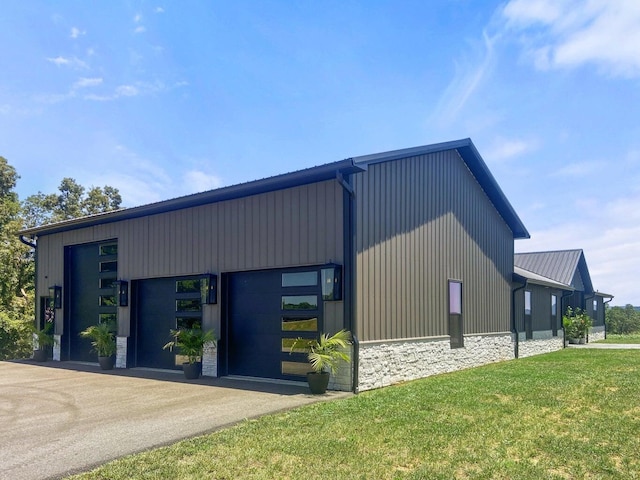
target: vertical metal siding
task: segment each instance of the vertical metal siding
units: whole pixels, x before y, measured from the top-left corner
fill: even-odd
[[[357,326],[360,337],[363,341],[447,335],[447,279],[463,280],[465,333],[505,332],[510,330],[510,280],[513,268],[513,235],[455,150],[372,165],[368,171],[354,176],[357,195]]]
[[[226,272],[322,264],[331,261],[343,264],[343,233],[342,188],[336,180],[318,183],[227,201],[43,236],[38,239],[38,296],[47,295],[49,285],[62,285],[64,280],[64,246],[114,239],[118,241],[118,277],[129,280],[158,277],[199,274],[207,272]],[[341,326],[343,321],[342,302],[336,302],[326,308],[331,317],[330,325]],[[219,321],[219,306],[206,306],[205,320]],[[119,309],[121,327],[126,324],[128,330],[130,308]]]

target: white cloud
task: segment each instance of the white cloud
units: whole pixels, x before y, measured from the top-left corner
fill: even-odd
[[[140,14],[136,14],[134,17],[134,23],[140,23],[142,20],[142,15]]]
[[[134,33],[138,34],[143,33],[147,30],[146,29],[144,26],[139,26],[134,29]]]
[[[494,44],[496,39],[488,36],[487,32],[483,32],[482,58],[479,64],[467,65],[463,66],[456,62],[456,74],[447,87],[440,99],[432,117],[433,122],[440,125],[447,126],[453,123],[457,118],[469,100],[476,91],[490,71],[494,63]]]
[[[488,149],[487,153],[483,157],[489,162],[498,162],[508,160],[517,157],[535,150],[538,146],[537,142],[532,140],[514,139],[509,139],[498,137],[494,142],[492,147]]]
[[[116,95],[119,97],[125,96],[129,97],[138,95],[140,91],[139,90],[136,86],[130,85],[121,85],[116,88]]]
[[[584,251],[594,288],[615,295],[612,305],[624,305],[628,303],[640,305],[640,289],[637,285],[637,274],[640,270],[640,211],[637,207],[640,203],[640,195],[625,197],[619,197],[607,203],[597,202],[590,208],[587,200],[583,209],[580,222],[574,220],[575,216],[568,214],[566,223],[531,231],[531,239],[516,242],[516,251],[521,252],[572,249],[580,248]]]
[[[166,11],[161,7],[156,7],[155,12],[156,13],[163,13]]]
[[[84,77],[79,79],[79,80],[75,82],[72,88],[75,89],[91,87],[99,86],[103,83],[103,79],[101,78],[84,78]]]
[[[220,188],[223,184],[221,178],[215,175],[196,170],[192,170],[185,173],[183,177],[184,189],[186,193],[195,193]]]
[[[594,174],[598,174],[607,171],[607,166],[604,162],[594,161],[582,162],[569,164],[554,171],[551,175],[556,176],[571,177],[571,178],[588,176]]]
[[[86,35],[86,31],[82,31],[76,27],[72,27],[71,29],[70,36],[71,38],[75,39],[82,35]]]
[[[522,33],[521,39],[524,43],[527,54],[539,69],[563,68],[574,68],[588,64],[596,65],[602,73],[613,76],[640,77],[640,3],[636,0],[567,0],[563,1],[545,0],[512,0],[501,10],[509,28]]]
[[[83,61],[75,57],[67,57],[60,56],[56,57],[50,57],[45,60],[49,61],[59,67],[66,66],[78,69],[89,69],[88,65]]]

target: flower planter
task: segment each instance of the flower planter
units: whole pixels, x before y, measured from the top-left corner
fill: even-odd
[[[106,357],[100,356],[98,358],[100,366],[102,370],[111,370],[114,368],[115,358],[111,356]]]
[[[329,372],[307,372],[307,378],[308,384],[312,394],[323,394],[326,392],[328,385],[330,376]]]
[[[38,362],[43,362],[47,361],[47,351],[43,349],[37,349],[39,350],[34,350],[33,355],[33,359]]]
[[[194,363],[183,363],[183,371],[186,379],[197,379],[200,377],[201,367],[201,362],[196,362]]]

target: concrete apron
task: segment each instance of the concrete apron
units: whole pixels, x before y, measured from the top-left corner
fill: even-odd
[[[279,384],[233,379],[202,379],[186,382],[181,373],[132,370],[100,371],[97,366],[52,362],[37,364],[30,362],[0,362],[0,441],[2,456],[0,463],[0,478],[16,480],[58,478],[89,469],[113,459],[220,429],[246,419],[277,412],[316,402],[349,397],[347,392],[330,392],[324,395],[311,395],[306,384]]]

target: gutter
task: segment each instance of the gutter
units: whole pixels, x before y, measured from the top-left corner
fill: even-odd
[[[344,319],[345,327],[351,332],[353,348],[352,361],[352,393],[358,393],[359,377],[359,342],[356,330],[356,308],[355,295],[356,273],[356,236],[355,232],[356,212],[356,194],[352,182],[352,178],[350,174],[345,177],[339,169],[336,173],[336,179],[344,189],[343,202],[343,228],[344,284]]]
[[[512,331],[515,337],[514,346],[514,356],[517,360],[519,357],[519,333],[517,327],[515,307],[515,296],[516,292],[522,290],[526,288],[528,283],[528,279],[523,277],[525,282],[519,287],[512,289]]]
[[[37,242],[37,237],[28,238],[24,235],[19,235],[19,240],[24,244],[34,249],[36,249],[37,245],[36,240]]]

